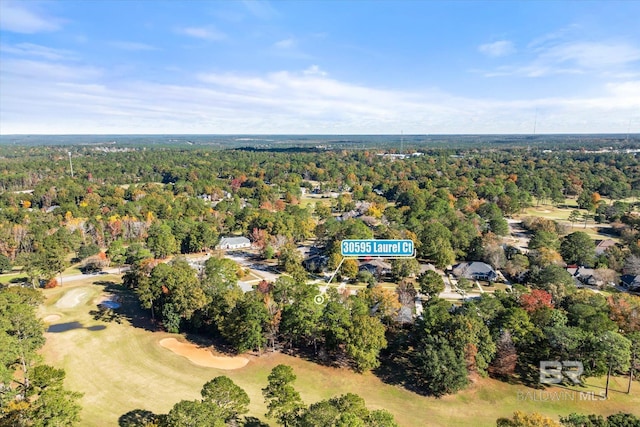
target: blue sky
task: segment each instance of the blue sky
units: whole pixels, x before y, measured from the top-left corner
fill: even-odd
[[[552,1],[335,1],[71,1],[1,0],[0,5],[0,134],[171,133],[227,134],[387,134],[532,133],[547,133],[640,132],[640,1]]]

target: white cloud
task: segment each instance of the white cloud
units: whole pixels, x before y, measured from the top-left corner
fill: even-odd
[[[19,43],[15,45],[0,45],[0,51],[7,53],[13,54],[13,55],[37,57],[49,60],[63,60],[76,59],[76,54],[68,50],[53,48],[30,43]]]
[[[227,35],[224,33],[211,26],[206,27],[187,27],[178,29],[177,32],[191,37],[211,41],[220,41],[226,39]]]
[[[599,96],[583,96],[502,100],[462,97],[436,90],[408,91],[378,88],[331,78],[316,65],[300,71],[281,71],[262,74],[200,73],[193,84],[162,84],[145,81],[109,81],[110,75],[93,69],[12,60],[7,64],[9,69],[0,75],[3,134],[18,133],[351,133],[396,133],[403,129],[406,133],[531,133],[536,108],[540,111],[538,118],[538,131],[542,133],[567,132],[626,132],[630,117],[640,125],[640,79],[610,83],[602,87]]]
[[[327,75],[327,73],[321,70],[318,65],[311,65],[310,67],[303,71],[303,74],[308,75],[316,75],[323,76],[323,77]]]
[[[113,41],[108,44],[115,48],[124,50],[133,51],[149,51],[158,50],[158,48],[154,46],[143,43],[127,41]]]
[[[210,74],[203,73],[196,75],[198,79],[203,82],[231,89],[247,91],[248,90],[264,92],[266,91],[270,91],[276,88],[277,86],[259,77],[246,77],[234,75],[229,73],[222,74],[208,73]]]
[[[291,38],[287,38],[279,41],[275,43],[274,44],[273,46],[278,49],[290,49],[295,47],[296,43],[295,39]]]
[[[301,48],[299,40],[294,37],[288,37],[272,44],[270,49],[266,50],[265,53],[276,57],[296,59],[301,60],[313,60],[313,56],[303,51]]]
[[[102,71],[96,67],[70,65],[58,63],[27,59],[20,59],[11,58],[2,60],[2,72],[0,75],[5,76],[15,75],[23,77],[28,77],[34,80],[49,81],[72,81],[96,79],[102,76]]]
[[[530,56],[528,61],[499,67],[493,70],[483,72],[488,77],[494,77],[511,75],[529,77],[537,77],[566,74],[577,74],[596,73],[600,75],[610,77],[618,75],[622,77],[633,75],[638,72],[631,69],[640,59],[640,48],[624,40],[587,41],[579,38],[572,38],[568,28],[555,33],[551,33],[536,39],[528,44],[529,52],[524,52],[521,56]],[[492,49],[493,44],[480,46],[480,51],[485,47],[485,53],[495,56],[500,52],[500,48]]]
[[[491,43],[483,44],[478,47],[479,51],[484,54],[491,57],[500,57],[510,55],[516,51],[514,44],[510,41],[506,40],[502,40]]]
[[[640,60],[640,49],[625,43],[609,42],[588,42],[579,41],[563,43],[547,48],[542,48],[540,53],[539,60],[546,62],[559,64],[566,63],[574,64],[579,67],[589,69],[604,69],[628,64]]]
[[[18,2],[11,0],[0,1],[0,29],[7,31],[27,34],[56,31],[61,27],[62,22],[58,19],[47,15],[33,7],[35,4],[24,2]]]
[[[278,12],[273,7],[269,1],[263,0],[243,0],[242,3],[249,12],[254,16],[260,19],[269,20],[278,16]]]

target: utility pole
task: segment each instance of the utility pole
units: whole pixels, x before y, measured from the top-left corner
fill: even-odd
[[[605,391],[605,399],[608,398],[609,384],[612,368],[610,359],[609,361],[609,364],[606,382]]]
[[[70,165],[70,170],[71,176],[73,179],[74,175],[72,163],[72,161],[71,157],[72,153],[69,151],[68,153]]]
[[[629,375],[629,379],[627,391],[626,393],[629,394],[630,392],[634,374],[634,370],[636,361],[636,351],[634,347],[632,354],[632,358]]]

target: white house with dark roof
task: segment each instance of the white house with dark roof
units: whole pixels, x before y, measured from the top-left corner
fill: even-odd
[[[247,248],[251,247],[251,243],[249,239],[245,237],[224,237],[220,241],[220,243],[215,247],[220,250],[233,250],[238,249]]]

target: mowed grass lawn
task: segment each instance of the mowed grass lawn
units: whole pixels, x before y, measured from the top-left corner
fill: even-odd
[[[264,414],[266,410],[261,393],[271,369],[279,363],[291,365],[297,376],[296,386],[307,404],[348,392],[358,393],[371,409],[384,408],[392,412],[401,426],[494,426],[496,418],[510,415],[516,410],[543,413],[553,417],[571,412],[609,414],[624,410],[640,414],[640,385],[636,381],[631,395],[611,391],[609,401],[582,401],[576,396],[574,401],[539,401],[519,399],[517,394],[535,391],[520,385],[511,385],[491,379],[481,379],[463,392],[439,399],[421,396],[399,387],[385,384],[372,373],[360,375],[349,370],[325,367],[306,360],[277,353],[268,354],[261,357],[248,356],[251,360],[245,368],[228,371],[200,367],[162,347],[158,343],[162,338],[179,335],[152,331],[129,324],[96,320],[91,313],[106,287],[96,280],[119,282],[117,275],[88,279],[45,291],[46,300],[38,313],[42,318],[58,314],[54,329],[66,329],[60,323],[71,329],[61,332],[49,332],[42,353],[46,362],[65,369],[67,373],[66,387],[84,393],[82,400],[82,426],[117,425],[118,417],[132,409],[146,409],[158,413],[166,413],[177,402],[183,399],[197,399],[202,385],[214,377],[225,374],[247,391],[251,399],[250,414],[266,421]],[[626,378],[614,378],[611,385],[613,390],[626,390]],[[605,380],[590,381],[600,388]],[[591,391],[598,393],[603,389],[592,386]],[[557,387],[546,391],[564,391]]]
[[[526,217],[541,217],[549,220],[553,220],[565,225],[567,228],[567,233],[578,231],[584,232],[596,240],[609,239],[619,242],[619,238],[613,235],[607,234],[609,226],[607,223],[595,223],[593,219],[588,219],[586,229],[584,226],[584,220],[579,220],[572,224],[568,219],[570,214],[573,210],[577,210],[583,214],[587,211],[578,209],[577,204],[574,208],[559,207],[548,205],[541,205],[527,208],[520,214],[513,217],[522,219]],[[572,202],[575,204],[575,200]]]

